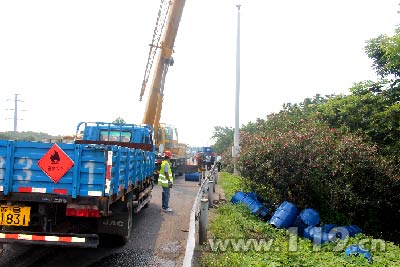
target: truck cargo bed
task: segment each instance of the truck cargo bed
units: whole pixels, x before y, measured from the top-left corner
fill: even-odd
[[[72,197],[72,198],[92,196],[96,197],[117,195],[122,192],[139,185],[148,177],[153,176],[154,166],[154,158],[153,153],[133,148],[103,145],[51,143],[0,140],[0,196],[8,196],[14,193],[31,193],[52,194]],[[60,173],[65,172],[60,178]]]

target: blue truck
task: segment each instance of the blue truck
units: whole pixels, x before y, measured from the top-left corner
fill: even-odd
[[[131,235],[133,214],[148,206],[151,198],[155,160],[155,150],[152,127],[129,124],[117,124],[100,122],[90,123],[85,122],[78,125],[77,132],[83,135],[72,143],[54,142],[56,143],[0,140],[0,244],[9,243],[37,244],[82,247],[97,247],[101,237],[108,236],[107,240],[120,244],[125,244]]]

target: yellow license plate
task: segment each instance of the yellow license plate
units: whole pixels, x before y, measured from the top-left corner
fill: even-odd
[[[1,205],[0,208],[0,225],[11,226],[27,226],[29,225],[30,217],[30,207],[11,206]]]

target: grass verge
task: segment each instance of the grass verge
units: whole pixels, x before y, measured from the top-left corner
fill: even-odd
[[[276,229],[267,222],[252,214],[246,206],[229,203],[216,208],[216,215],[210,220],[209,229],[209,239],[207,244],[203,245],[203,251],[200,262],[200,266],[231,266],[319,266],[323,267],[338,266],[400,266],[400,248],[392,243],[370,237],[360,233],[356,237],[329,243],[322,245],[315,245],[309,240],[290,233],[287,229]],[[241,184],[240,177],[234,176],[228,173],[220,173],[219,183],[222,187],[228,201],[240,189]],[[373,262],[369,263],[362,255],[356,256],[346,256],[344,251],[351,244],[359,244],[371,251]]]

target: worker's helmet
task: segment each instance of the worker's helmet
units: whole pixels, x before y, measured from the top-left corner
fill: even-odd
[[[167,158],[171,158],[172,156],[172,152],[170,151],[164,151],[164,157]]]

